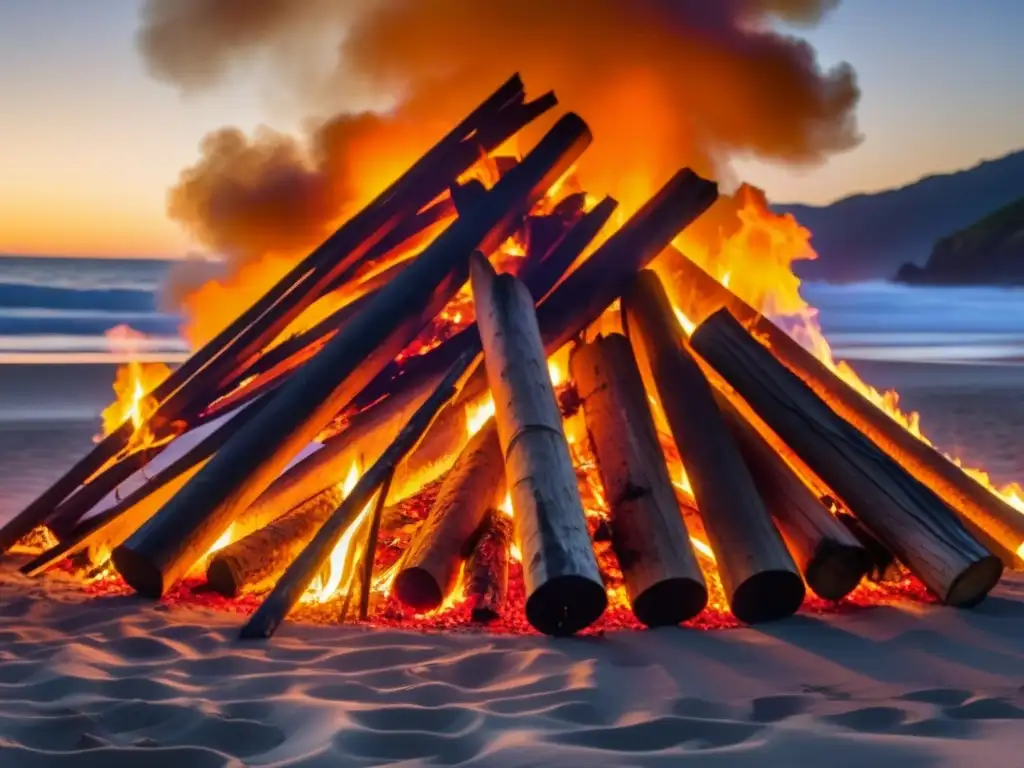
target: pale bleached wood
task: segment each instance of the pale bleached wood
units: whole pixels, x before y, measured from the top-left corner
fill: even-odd
[[[590,539],[575,474],[551,382],[532,298],[523,284],[511,275],[497,275],[486,260],[476,255],[471,264],[471,281],[478,325],[485,354],[485,369],[495,405],[495,422],[505,462],[506,479],[513,507],[517,542],[522,555],[528,621],[541,632],[558,635],[574,634],[598,619],[608,603]]]

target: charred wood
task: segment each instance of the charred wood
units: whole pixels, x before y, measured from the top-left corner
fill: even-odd
[[[805,593],[803,581],[758,492],[757,488],[715,401],[712,388],[682,340],[684,336],[661,282],[653,272],[644,270],[623,297],[625,326],[633,349],[655,385],[670,430],[693,489],[695,500],[716,559],[726,597],[734,616],[748,624],[790,616],[800,607]]]
[[[584,417],[610,513],[613,551],[618,559],[630,604],[636,617],[647,626],[676,625],[697,616],[708,603],[707,588],[677,502],[640,373],[626,337],[613,333],[572,351],[570,369],[583,405]]]
[[[474,546],[465,566],[466,598],[469,604],[471,621],[480,624],[488,624],[501,618],[505,610],[507,599],[510,550],[513,537],[513,526],[512,517],[499,509],[492,508],[486,513]]]
[[[931,590],[946,604],[966,607],[980,602],[1000,579],[1003,564],[970,534],[944,501],[834,410],[742,327],[725,308],[712,315],[697,328],[690,342],[695,350],[741,396],[776,435],[849,506],[850,510]]]

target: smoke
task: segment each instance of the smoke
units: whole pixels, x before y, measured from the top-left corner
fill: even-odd
[[[771,162],[813,165],[860,142],[854,114],[860,96],[854,72],[847,64],[824,72],[807,41],[775,31],[774,24],[814,25],[838,4],[836,0],[329,0],[147,0],[139,44],[152,73],[187,91],[216,85],[239,64],[260,56],[278,73],[288,72],[297,37],[310,28],[335,27],[338,55],[331,65],[394,99],[397,107],[385,116],[340,116],[314,127],[302,141],[269,133],[249,139],[232,129],[215,133],[205,142],[199,163],[186,171],[171,194],[171,214],[205,244],[245,263],[270,252],[295,255],[324,237],[351,204],[361,202],[493,88],[517,70],[531,89],[555,89],[563,106],[579,112],[592,126],[596,139],[578,169],[585,188],[618,196],[627,211],[637,206],[683,164],[705,175],[721,176],[731,158],[756,158]]]

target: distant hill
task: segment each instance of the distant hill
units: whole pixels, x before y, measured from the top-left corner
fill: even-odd
[[[837,282],[893,278],[905,262],[923,266],[937,241],[954,232],[968,227],[992,212],[1024,196],[1024,150],[957,172],[927,177],[901,188],[845,198],[827,206],[774,205],[775,210],[791,213],[814,234],[812,242],[820,257],[816,262],[799,262],[797,272],[803,278]]]
[[[936,244],[924,267],[906,263],[897,273],[897,280],[913,284],[956,285],[974,284],[1017,285],[1024,284],[1024,196],[967,227],[945,237]]]

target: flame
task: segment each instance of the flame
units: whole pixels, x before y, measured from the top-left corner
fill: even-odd
[[[838,377],[926,445],[934,445],[923,431],[919,412],[901,410],[899,393],[894,390],[880,391],[864,381],[849,363],[835,358],[818,322],[818,311],[804,300],[799,291],[800,282],[791,269],[795,261],[818,258],[810,244],[811,233],[790,214],[777,214],[769,209],[763,193],[744,184],[733,198],[721,198],[706,216],[676,239],[675,245],[721,283],[746,302],[787,329],[790,334]],[[986,471],[964,464],[960,458],[944,454],[969,476],[1017,510],[1024,514],[1024,489],[1016,482],[997,488]],[[676,315],[688,335],[696,325],[677,308]],[[1024,560],[1023,541],[1016,552]]]
[[[674,313],[680,325],[687,336],[691,336],[696,329],[696,324],[682,312],[682,310],[675,306],[673,306]]]
[[[698,554],[706,558],[713,564],[718,564],[713,551],[709,545],[697,537],[690,536],[691,543]]]
[[[307,589],[302,598],[302,602],[322,604],[348,593],[352,585],[355,574],[354,565],[358,560],[366,543],[358,542],[356,548],[351,547],[353,540],[363,527],[363,523],[367,520],[374,506],[374,499],[370,499],[357,516],[348,527],[330,554],[326,568],[320,572]],[[352,492],[362,473],[361,467],[358,461],[353,463],[346,478],[341,485],[344,499]]]
[[[101,412],[102,434],[97,441],[117,430],[126,422],[130,422],[136,432],[132,442],[137,450],[155,443],[155,437],[144,425],[159,403],[147,395],[169,375],[171,369],[163,363],[142,363],[137,359],[146,336],[125,325],[119,325],[107,331],[106,335],[112,351],[129,355],[129,361],[118,368],[113,385],[116,399]]]
[[[466,410],[466,423],[467,433],[470,438],[482,429],[487,422],[495,413],[495,406],[492,395],[488,394],[486,400],[468,406]]]
[[[510,517],[514,516],[511,497],[510,493],[507,493],[498,508],[503,513]],[[510,543],[510,556],[514,562],[521,562],[521,553],[515,541],[513,539]]]
[[[679,467],[679,479],[674,481],[673,480],[673,485],[691,498],[693,498],[693,489],[685,469],[681,464]]]

